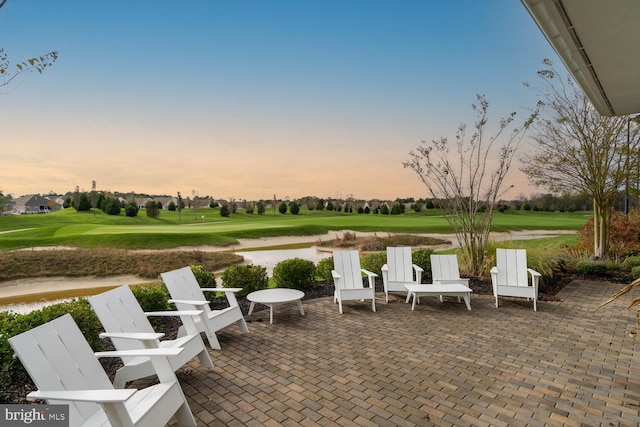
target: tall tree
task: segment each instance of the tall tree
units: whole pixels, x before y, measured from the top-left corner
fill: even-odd
[[[561,78],[549,60],[542,62],[547,68],[538,72],[542,84],[535,88],[544,106],[543,113],[533,126],[533,149],[521,158],[524,165],[522,169],[533,184],[548,188],[551,192],[569,195],[584,194],[593,199],[594,229],[594,257],[607,259],[609,252],[609,236],[611,212],[622,189],[627,187],[630,178],[637,177],[638,128],[635,124],[631,128],[631,122],[628,116],[606,117],[599,114],[571,77]]]
[[[526,132],[537,114],[537,110],[532,113],[520,127],[507,132],[515,119],[516,113],[512,113],[506,118],[500,120],[498,128],[493,136],[487,136],[488,114],[489,104],[484,96],[477,95],[478,104],[471,104],[477,116],[472,136],[467,137],[466,124],[460,124],[457,131],[454,145],[444,136],[429,143],[425,141],[414,151],[410,152],[410,160],[404,163],[405,167],[412,169],[427,188],[432,198],[440,200],[440,206],[462,247],[463,255],[472,274],[478,274],[483,264],[496,203],[509,187],[505,188],[504,182],[511,165],[515,153]]]

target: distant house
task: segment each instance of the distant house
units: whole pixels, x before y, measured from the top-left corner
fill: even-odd
[[[22,196],[13,200],[13,213],[24,214],[30,214],[47,213],[60,208],[58,204],[50,200],[49,198],[43,196],[37,195],[28,195]]]
[[[178,202],[176,198],[171,196],[159,196],[152,199],[157,203],[161,203],[162,207],[162,209],[166,209],[165,210],[169,209],[170,204],[173,203],[173,205],[177,207]]]

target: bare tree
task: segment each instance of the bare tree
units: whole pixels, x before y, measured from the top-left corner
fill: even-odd
[[[524,165],[521,170],[526,173],[533,184],[548,188],[551,192],[568,195],[585,194],[593,200],[594,228],[594,257],[607,259],[609,252],[609,235],[611,211],[623,187],[627,187],[632,171],[636,174],[636,158],[639,146],[637,125],[631,133],[629,116],[606,117],[599,114],[570,76],[563,80],[554,69],[551,61],[545,59],[544,63],[548,68],[538,72],[543,84],[535,89],[541,98],[545,113],[533,126],[533,136],[534,148],[521,159]]]
[[[179,222],[181,222],[181,210],[183,209],[184,205],[181,194],[178,190],[177,195],[177,209],[179,218]]]
[[[15,70],[11,71],[10,68],[11,64],[8,56],[4,49],[0,47],[0,88],[9,85],[9,83],[21,74],[25,72],[31,72],[36,71],[41,74],[45,68],[52,66],[58,57],[58,51],[52,51],[44,55],[27,59],[27,60],[15,63]],[[7,0],[0,0],[0,9],[5,5]]]
[[[96,190],[96,181],[92,179],[92,189],[90,195],[91,205],[93,210],[94,218],[96,215],[96,210],[97,206],[98,194]]]
[[[192,195],[193,199],[192,200],[192,204],[194,212],[194,220],[197,220],[197,210],[199,202],[198,197],[199,192],[194,189],[192,191]]]
[[[505,132],[515,119],[515,113],[511,113],[508,117],[500,120],[498,129],[494,136],[487,136],[488,112],[489,104],[484,96],[477,95],[478,105],[471,104],[477,116],[473,134],[468,139],[465,124],[460,124],[457,131],[455,144],[451,144],[447,138],[443,137],[430,143],[423,141],[416,151],[410,152],[410,161],[404,162],[404,166],[413,170],[425,185],[433,198],[439,200],[440,206],[460,243],[471,274],[477,274],[481,271],[489,238],[495,204],[509,187],[505,188],[504,181],[520,142],[536,116],[537,110],[524,122],[523,126],[509,133]],[[496,146],[502,141],[502,146]]]

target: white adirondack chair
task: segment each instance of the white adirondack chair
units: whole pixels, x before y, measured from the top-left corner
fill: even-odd
[[[332,274],[335,286],[334,295],[334,303],[338,301],[340,314],[343,314],[342,302],[352,300],[371,300],[372,307],[372,311],[376,312],[375,303],[375,283],[374,279],[378,275],[372,272],[361,268],[358,251],[334,251],[333,255],[334,267]],[[369,287],[364,287],[362,273],[366,274]]]
[[[420,284],[423,271],[422,268],[412,263],[412,253],[410,247],[387,247],[387,263],[382,266],[382,275],[386,302],[388,303],[389,292],[408,292],[404,285],[411,285]]]
[[[527,267],[526,249],[506,249],[498,248],[496,251],[496,265],[491,270],[492,284],[496,307],[498,307],[498,296],[525,297],[529,299],[533,299],[533,310],[537,311],[538,288],[540,273]],[[531,277],[531,283],[528,279],[529,274]]]
[[[111,426],[118,427],[145,426],[154,427],[166,425],[175,414],[179,426],[197,426],[179,383],[166,358],[180,353],[183,349],[150,349],[94,353],[71,316],[66,314],[59,318],[8,339],[10,344],[38,388],[26,396],[30,400],[45,400],[50,404],[69,404],[69,426]],[[115,357],[139,355],[144,354],[150,357],[157,371],[159,383],[143,389],[115,389],[99,362],[97,357]]]
[[[431,254],[430,257],[432,277],[432,283],[435,285],[444,285],[459,284],[468,287],[469,279],[460,277],[459,267],[457,257],[455,254]],[[440,296],[441,303],[443,300],[442,296]],[[457,302],[461,302],[460,296]]]
[[[198,332],[205,332],[211,348],[220,350],[221,346],[216,336],[216,332],[236,322],[244,334],[250,332],[234,293],[241,291],[241,288],[201,288],[189,266],[160,274],[172,297],[169,301],[175,304],[178,310],[201,310],[205,312],[194,319]],[[230,307],[219,310],[212,310],[202,291],[219,292],[224,292]],[[183,325],[178,332],[178,336],[184,336],[187,332]]]
[[[169,358],[171,368],[175,371],[197,356],[202,366],[212,368],[213,364],[192,318],[201,314],[203,310],[177,311],[143,312],[143,311],[129,286],[125,285],[88,298],[90,304],[106,331],[99,336],[110,339],[116,350],[127,350],[149,348],[181,348],[185,349],[179,355]],[[114,387],[123,388],[126,382],[156,374],[154,368],[149,357],[122,357],[124,366],[117,370],[114,380]],[[187,334],[173,340],[159,340],[164,334],[155,332],[147,316],[180,316]]]

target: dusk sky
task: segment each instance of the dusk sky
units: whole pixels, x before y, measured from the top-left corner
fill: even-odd
[[[57,49],[60,59],[42,74],[26,72],[0,91],[0,189],[16,197],[24,194],[73,191],[76,185],[88,192],[94,179],[99,190],[191,196],[194,190],[201,196],[250,200],[306,196],[371,198],[428,197],[427,191],[413,171],[402,167],[420,141],[454,137],[460,121],[472,128],[475,116],[470,106],[481,93],[488,98],[492,123],[516,110],[522,120],[537,98],[522,82],[535,82],[544,58],[551,58],[561,70],[563,66],[519,0],[459,1],[379,0],[95,1],[9,0],[0,11],[0,43],[12,64]],[[507,181],[515,186],[504,197],[508,199],[544,190],[529,187],[516,159]]]

